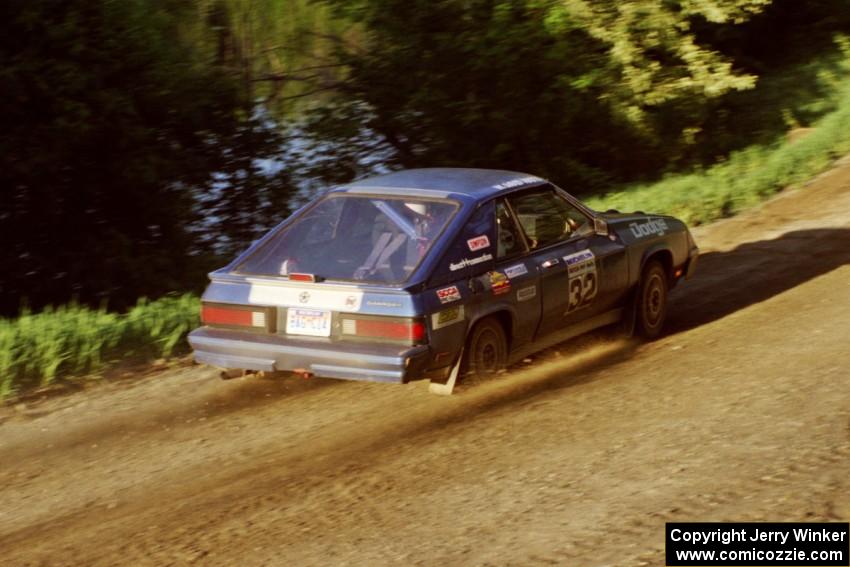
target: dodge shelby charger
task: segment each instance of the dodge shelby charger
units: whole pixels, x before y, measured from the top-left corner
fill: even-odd
[[[621,322],[626,330],[654,339],[665,322],[667,291],[694,272],[699,251],[685,224],[672,217],[639,213],[597,212],[546,180],[520,172],[471,169],[419,169],[378,176],[331,189],[289,217],[225,267],[209,274],[211,282],[202,298],[201,326],[188,336],[197,361],[223,368],[228,373],[290,371],[309,376],[402,383],[419,379],[430,379],[432,391],[449,393],[460,375],[488,375],[529,354],[601,326]]]

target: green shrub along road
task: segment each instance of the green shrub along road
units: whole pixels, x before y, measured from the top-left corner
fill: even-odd
[[[654,184],[638,185],[587,200],[590,206],[599,210],[615,208],[624,212],[640,210],[674,215],[694,225],[729,216],[787,187],[799,184],[826,169],[837,158],[850,151],[850,88],[846,88],[844,100],[839,108],[815,124],[815,129],[803,138],[793,142],[789,140],[773,146],[756,146],[732,154],[729,159],[698,173],[672,176]]]
[[[188,294],[182,296],[166,297],[150,302],[143,299],[125,314],[117,314],[72,304],[34,314],[26,313],[14,320],[0,320],[0,398],[51,384],[59,377],[96,377],[104,370],[128,359],[143,361],[170,357],[181,350],[186,333],[198,324],[199,299],[195,296]]]

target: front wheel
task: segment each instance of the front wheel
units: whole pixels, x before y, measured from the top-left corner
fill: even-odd
[[[662,331],[667,314],[667,305],[668,283],[667,273],[661,263],[657,261],[651,261],[645,268],[637,291],[636,302],[636,331],[642,336],[649,339],[657,338]]]
[[[507,356],[507,342],[505,332],[499,321],[494,317],[488,317],[479,322],[475,327],[469,337],[461,367],[461,374],[467,378],[479,379],[488,377],[497,373],[506,366]]]

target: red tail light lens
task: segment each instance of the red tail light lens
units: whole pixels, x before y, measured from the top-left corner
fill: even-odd
[[[292,273],[288,276],[291,281],[314,282],[322,280],[314,274],[304,273]]]
[[[378,319],[355,319],[351,318],[343,320],[342,327],[342,335],[352,335],[359,338],[384,339],[414,343],[423,342],[426,337],[426,330],[423,322],[414,320],[388,318]]]
[[[201,311],[201,320],[203,324],[208,325],[237,326],[244,327],[263,328],[267,328],[268,317],[265,309],[253,309],[249,307],[236,306],[232,307],[217,305],[202,304]]]

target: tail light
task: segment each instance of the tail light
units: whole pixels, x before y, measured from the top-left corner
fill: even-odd
[[[289,273],[289,279],[293,281],[310,282],[314,283],[315,282],[322,281],[320,277],[314,274],[306,273]]]
[[[404,342],[410,344],[423,343],[426,337],[426,329],[424,323],[420,320],[386,317],[373,317],[371,318],[346,318],[342,320],[341,330],[344,337],[371,339],[380,339]]]
[[[211,304],[204,303],[201,308],[201,320],[204,325],[248,328],[270,330],[273,319],[270,315],[268,308],[262,307],[233,305]]]

